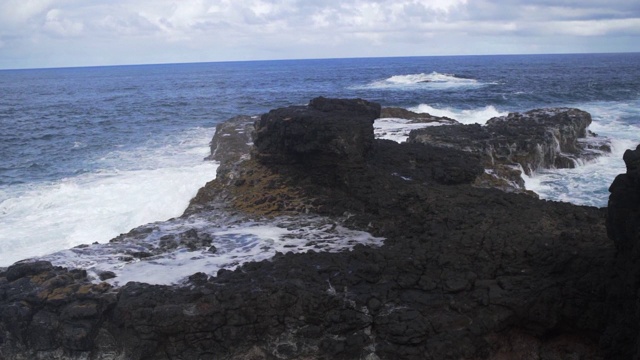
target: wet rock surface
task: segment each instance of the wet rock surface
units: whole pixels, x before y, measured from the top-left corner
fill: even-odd
[[[219,159],[228,169],[200,190],[186,213],[223,209],[269,217],[310,213],[338,219],[342,225],[386,238],[383,247],[355,246],[352,251],[336,253],[316,252],[279,254],[271,260],[245,264],[233,271],[221,270],[216,274],[195,273],[184,286],[162,286],[131,282],[119,288],[89,282],[82,270],[61,269],[44,262],[16,264],[0,273],[0,359],[99,359],[124,357],[128,359],[189,359],[212,358],[239,359],[595,359],[610,358],[612,347],[598,347],[605,328],[614,336],[620,320],[610,309],[612,298],[608,293],[616,247],[607,237],[605,210],[540,200],[527,196],[471,186],[484,169],[482,157],[451,147],[377,140],[363,132],[379,113],[379,106],[359,100],[319,99],[309,106],[275,110],[256,122],[254,155]],[[186,231],[164,244],[207,246],[208,239]],[[307,139],[309,146],[297,142],[300,130],[293,122],[301,121],[318,139]],[[323,129],[320,113],[332,116],[332,130]],[[342,132],[352,126],[360,130],[347,139]],[[638,335],[630,330],[627,339]]]
[[[532,110],[524,113],[511,113],[506,116],[489,119],[484,127],[477,124],[427,128],[414,131],[410,134],[409,142],[424,143],[442,147],[450,147],[482,155],[487,174],[479,178],[476,185],[483,187],[500,188],[506,191],[519,191],[524,189],[524,182],[520,176],[523,170],[528,176],[540,168],[573,168],[581,161],[588,161],[611,151],[606,139],[600,139],[586,129],[592,121],[589,113],[576,109],[566,108]]]

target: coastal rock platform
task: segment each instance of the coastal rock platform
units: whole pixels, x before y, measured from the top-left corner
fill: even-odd
[[[221,162],[217,178],[201,188],[183,216],[193,216],[203,212],[222,211],[246,218],[314,215],[330,219],[338,225],[384,238],[384,244],[354,245],[349,251],[333,252],[278,253],[273,258],[214,273],[196,272],[180,285],[152,285],[134,281],[118,287],[93,279],[84,270],[60,268],[43,261],[19,262],[0,273],[0,357],[4,359],[430,359],[605,359],[614,354],[632,355],[639,331],[619,331],[624,315],[611,304],[621,304],[630,311],[637,309],[634,295],[620,284],[617,298],[610,295],[612,274],[627,282],[618,258],[630,255],[627,264],[633,264],[633,254],[616,254],[618,249],[632,249],[638,229],[614,230],[638,213],[621,202],[613,218],[609,215],[609,232],[615,243],[607,237],[607,210],[541,200],[525,195],[472,185],[485,171],[483,155],[455,148],[417,142],[399,143],[374,138],[372,123],[380,114],[380,106],[366,101],[317,98],[308,105],[275,110],[259,118],[235,117],[212,141],[212,157]],[[628,176],[611,189],[627,189],[636,179]],[[624,194],[614,192],[616,199],[626,199]],[[628,155],[630,165],[637,156]],[[628,324],[638,324],[629,316]]]

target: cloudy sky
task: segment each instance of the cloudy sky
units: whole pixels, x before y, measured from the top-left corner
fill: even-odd
[[[0,0],[0,69],[19,68],[271,59],[395,56],[600,52],[640,52],[640,0],[335,0]]]

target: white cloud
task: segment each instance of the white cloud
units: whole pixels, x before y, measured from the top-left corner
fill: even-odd
[[[622,34],[640,36],[640,17],[633,19],[619,19],[597,20],[570,21],[558,22],[553,22],[549,24],[540,24],[541,29],[547,28],[546,32],[557,35],[560,34],[576,36],[583,36],[587,37],[602,36],[609,34]]]
[[[585,38],[593,40],[594,52],[601,51],[594,46],[608,42],[600,39],[609,39],[622,51],[640,51],[640,44],[631,37],[640,34],[640,3],[626,0],[500,0],[271,0],[121,0],[99,1],[73,0],[1,0],[0,5],[0,36],[5,44],[0,57],[0,67],[12,66],[7,59],[47,52],[62,62],[67,55],[69,65],[95,64],[106,61],[123,63],[280,58],[405,55],[458,54],[473,52],[572,51],[585,50],[571,45]],[[92,48],[92,53],[73,53],[72,48]]]
[[[28,21],[35,16],[45,13],[55,2],[55,0],[3,0],[0,4],[0,20],[2,24],[9,25],[21,24]]]
[[[63,13],[58,9],[53,9],[48,11],[45,17],[45,21],[43,26],[45,30],[53,34],[65,37],[68,36],[79,36],[83,31],[85,25],[81,22],[73,21],[65,17]]]

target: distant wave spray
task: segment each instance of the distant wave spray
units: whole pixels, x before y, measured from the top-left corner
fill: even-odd
[[[487,85],[487,83],[482,83],[475,79],[462,77],[451,74],[447,74],[435,72],[429,73],[421,73],[415,74],[395,75],[385,79],[374,81],[364,86],[356,87],[362,89],[396,89],[400,90],[404,89],[409,90],[421,89],[443,90],[441,89],[464,87],[477,87]]]

